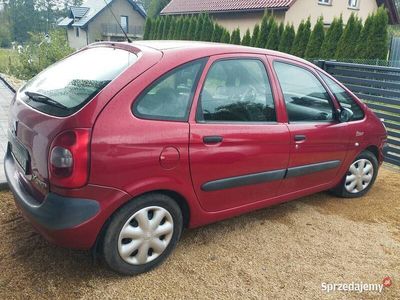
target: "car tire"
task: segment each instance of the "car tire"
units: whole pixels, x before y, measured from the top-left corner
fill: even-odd
[[[347,198],[354,198],[361,197],[369,191],[373,185],[376,179],[378,172],[379,165],[377,159],[375,155],[369,151],[365,150],[359,154],[351,164],[340,182],[332,191],[336,195],[340,197]]]
[[[134,275],[146,272],[158,266],[168,257],[175,247],[180,238],[183,227],[183,217],[179,206],[173,199],[163,194],[155,193],[150,193],[134,199],[122,207],[112,216],[110,221],[103,234],[100,246],[102,257],[105,263],[113,270],[124,275]]]

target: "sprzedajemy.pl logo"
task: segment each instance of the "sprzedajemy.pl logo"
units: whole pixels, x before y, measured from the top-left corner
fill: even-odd
[[[382,283],[380,284],[375,284],[359,282],[341,283],[327,283],[325,282],[321,283],[321,287],[322,291],[328,293],[337,291],[342,292],[355,292],[359,293],[368,292],[375,292],[382,293],[384,287],[390,287],[392,284],[392,279],[389,277],[385,277]]]

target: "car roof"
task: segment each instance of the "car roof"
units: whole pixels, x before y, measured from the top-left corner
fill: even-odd
[[[139,48],[141,52],[146,52],[146,48],[159,51],[165,53],[176,55],[185,54],[185,58],[188,55],[193,57],[193,59],[214,55],[238,53],[247,54],[269,55],[284,58],[308,65],[308,66],[315,67],[315,65],[301,58],[285,53],[266,49],[229,44],[217,43],[212,42],[190,41],[166,40],[144,40],[140,41],[135,41],[130,43],[126,42],[103,42],[92,44],[93,45],[109,44],[116,45],[120,45],[126,48],[132,47],[136,52]]]

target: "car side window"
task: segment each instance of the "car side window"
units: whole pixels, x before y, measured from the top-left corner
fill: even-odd
[[[274,68],[278,78],[284,98],[289,120],[291,122],[324,122],[333,120],[333,108],[329,94],[316,76],[305,68],[287,63],[276,61],[278,62],[274,62]]]
[[[347,92],[343,88],[330,78],[324,74],[320,72],[319,74],[328,86],[331,91],[334,95],[337,100],[343,108],[347,108],[353,111],[353,115],[351,119],[351,121],[358,120],[360,120],[364,118],[364,113],[362,109]]]
[[[134,115],[142,119],[161,120],[187,121],[190,107],[198,80],[204,65],[204,60],[198,60],[200,61],[191,62],[177,68],[164,75],[143,92],[134,103],[133,108]]]
[[[203,88],[197,113],[197,120],[207,122],[276,122],[276,117],[274,101],[267,73],[263,62],[257,59],[228,59],[218,61],[213,64],[208,72]]]

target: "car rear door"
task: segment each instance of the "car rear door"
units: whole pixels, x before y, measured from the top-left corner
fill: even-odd
[[[337,104],[332,100],[331,95],[326,87],[319,79],[311,68],[304,64],[298,63],[280,58],[271,58],[271,63],[280,87],[280,96],[286,107],[290,137],[290,157],[286,177],[280,189],[280,194],[286,194],[314,188],[322,188],[337,180],[338,172],[346,156],[348,147],[348,138],[347,123],[341,123],[336,120],[335,112]]]
[[[268,73],[267,62],[264,56],[239,54],[214,56],[210,58],[200,81],[196,99],[190,120],[190,163],[192,179],[195,191],[202,207],[207,211],[219,211],[242,206],[259,201],[270,199],[278,194],[279,187],[285,174],[289,155],[289,132],[287,126],[281,122],[277,107],[274,98],[276,90],[270,83]]]

